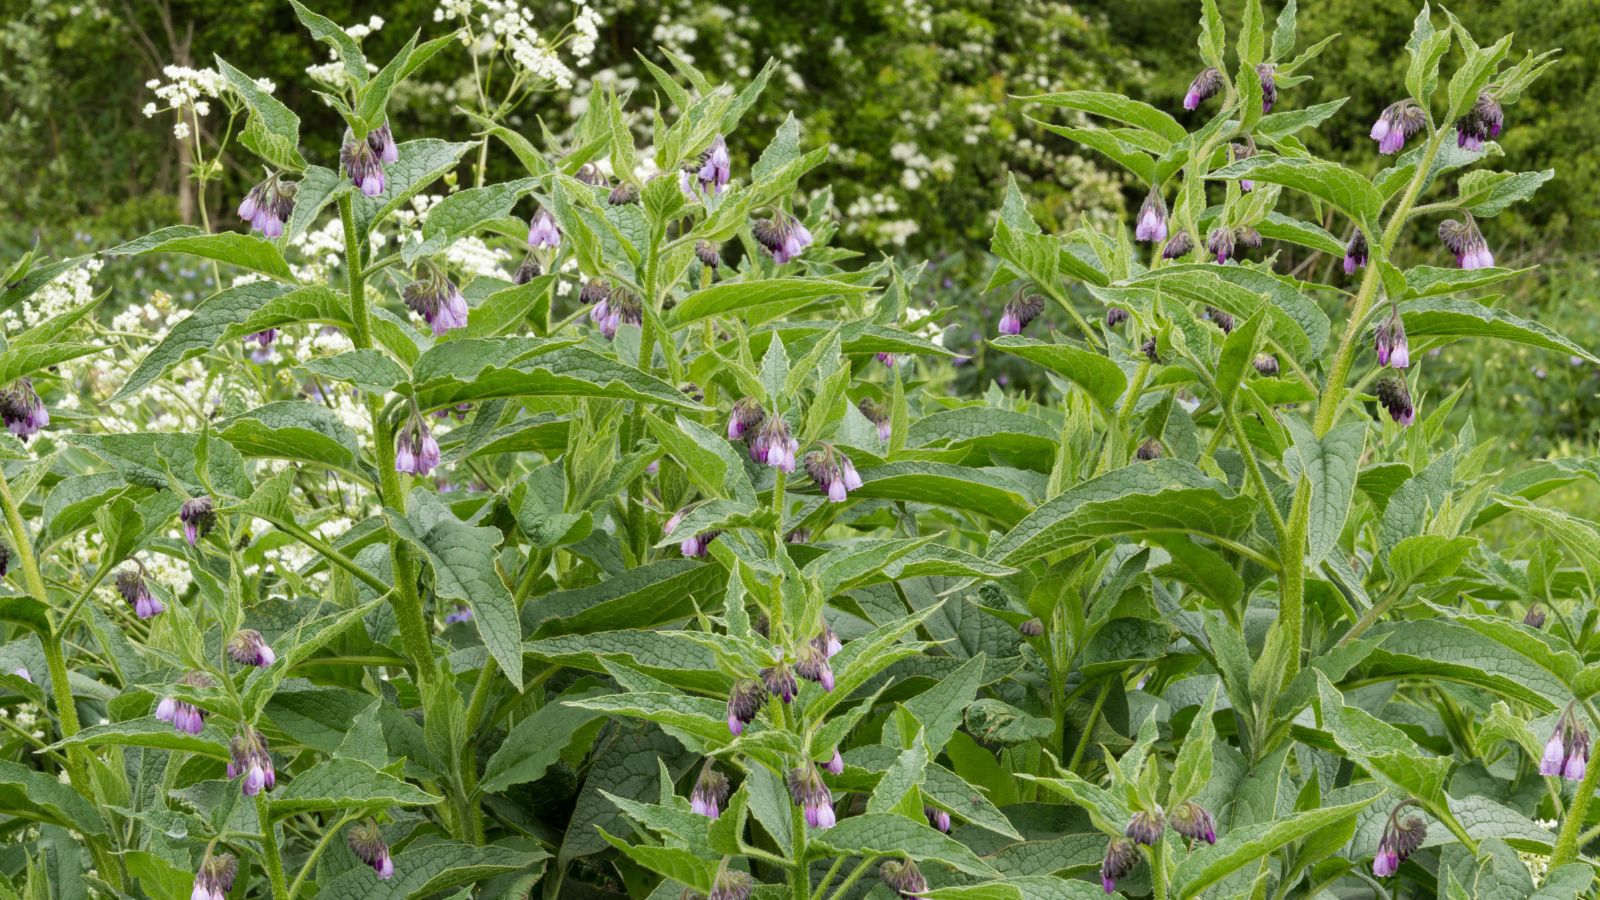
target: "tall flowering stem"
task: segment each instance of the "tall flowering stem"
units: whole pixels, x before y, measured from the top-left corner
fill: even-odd
[[[1565,812],[1549,863],[1551,869],[1576,861],[1580,843],[1579,837],[1586,822],[1588,807],[1600,785],[1600,765],[1589,764],[1572,800]],[[1600,717],[1592,704],[1585,700],[1583,707],[1592,722],[1600,722]]]

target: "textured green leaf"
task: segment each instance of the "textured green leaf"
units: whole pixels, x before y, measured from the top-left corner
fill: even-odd
[[[296,775],[287,785],[270,793],[270,818],[277,819],[301,813],[331,810],[370,810],[375,812],[395,807],[432,805],[441,799],[363,761],[353,759],[334,758],[322,760]]]
[[[1443,297],[1430,297],[1407,302],[1400,307],[1407,334],[1414,339],[1422,337],[1487,337],[1529,345],[1581,358],[1600,365],[1600,357],[1537,321],[1523,319],[1501,309],[1485,306],[1469,300]]]
[[[462,190],[447,196],[429,209],[422,226],[422,240],[406,243],[401,249],[402,259],[408,265],[423,257],[441,253],[457,240],[483,228],[488,223],[508,216],[522,195],[531,190],[536,183],[535,179],[522,179],[515,181]]]
[[[368,348],[351,350],[329,357],[316,357],[301,364],[300,368],[318,377],[350,383],[370,393],[381,396],[391,391],[397,385],[407,380],[409,376],[403,368],[380,350]]]
[[[270,282],[251,282],[222,290],[203,301],[189,315],[172,327],[157,345],[146,354],[134,371],[111,399],[112,404],[121,402],[154,382],[180,363],[214,348],[222,339],[229,327],[244,321],[271,300],[290,292],[291,288]]]
[[[538,849],[496,845],[476,846],[451,842],[439,842],[408,846],[393,856],[395,876],[388,880],[377,880],[369,866],[359,865],[344,871],[318,887],[317,900],[402,900],[406,898],[430,896],[452,887],[480,881],[494,876],[543,866],[549,855]]]
[[[1399,791],[1436,807],[1443,804],[1445,781],[1452,766],[1451,760],[1428,753],[1397,728],[1379,720],[1363,710],[1344,705],[1343,698],[1322,673],[1317,673],[1322,724],[1345,754],[1370,772],[1373,777]]]
[[[1170,142],[1180,141],[1187,137],[1187,132],[1171,115],[1154,107],[1119,94],[1089,91],[1070,91],[1040,95],[1024,96],[1017,99],[1043,105],[1072,109],[1100,116],[1145,130]]]
[[[789,311],[828,297],[854,296],[869,291],[868,286],[827,279],[804,277],[779,277],[763,280],[722,282],[689,294],[672,309],[668,317],[669,324],[676,327],[713,316],[739,314],[749,311],[767,312],[773,309]]]
[[[1280,157],[1264,155],[1240,160],[1211,173],[1206,177],[1216,180],[1233,180],[1246,179],[1285,186],[1307,193],[1340,209],[1369,229],[1382,206],[1382,197],[1366,178],[1336,163],[1317,159]]]
[[[434,139],[422,139],[399,144],[397,148],[399,157],[396,162],[385,166],[386,181],[385,190],[376,197],[368,197],[358,191],[353,194],[354,209],[359,228],[367,229],[422,191],[447,172],[454,168],[468,150],[477,146],[476,142],[450,143]]]
[[[1485,218],[1494,216],[1513,204],[1529,198],[1544,184],[1556,176],[1553,168],[1541,171],[1516,173],[1476,170],[1463,175],[1458,183],[1458,204],[1476,216]]]
[[[196,453],[201,437],[193,434],[167,433],[135,433],[131,434],[72,434],[63,436],[67,442],[95,454],[119,471],[130,483],[165,490],[169,488],[168,473],[193,494],[200,495],[209,491],[195,476]],[[206,465],[211,483],[217,490],[234,497],[247,497],[252,492],[240,454],[227,441],[212,437]]]
[[[1070,343],[1047,343],[1018,336],[1003,336],[989,341],[990,345],[1005,352],[1024,358],[1043,366],[1080,387],[1104,409],[1113,408],[1127,387],[1126,376],[1112,360],[1084,346]]]
[[[300,118],[254,81],[218,56],[214,58],[219,70],[227,80],[230,86],[244,101],[251,114],[240,136],[240,141],[264,160],[281,169],[297,172],[305,168],[306,163],[298,148]]]
[[[579,729],[599,715],[596,711],[570,705],[566,701],[583,699],[601,694],[601,688],[591,688],[584,691],[554,697],[538,710],[512,727],[500,747],[486,764],[481,786],[484,791],[498,792],[515,785],[539,780],[548,768],[557,761],[567,745]]]
[[[72,788],[55,777],[10,761],[0,760],[0,807],[14,815],[60,825],[85,834],[101,835],[107,831],[106,825],[93,806]]]
[[[217,433],[247,457],[266,457],[312,463],[359,474],[360,449],[354,431],[342,422],[334,411],[323,405],[304,401],[280,401],[262,406],[222,422]]]
[[[888,499],[932,504],[966,510],[989,516],[1006,525],[1020,521],[1031,507],[1037,486],[1020,476],[1031,474],[1003,468],[974,468],[938,463],[905,462],[860,468],[863,487],[851,492],[851,497],[859,499]]]
[[[232,232],[209,234],[196,226],[178,225],[164,228],[138,239],[104,251],[107,256],[127,256],[151,253],[182,253],[222,262],[292,284],[295,280],[277,245],[264,238]]]
[[[968,874],[983,877],[997,874],[994,869],[966,847],[922,822],[916,822],[898,815],[884,814],[867,814],[841,820],[832,828],[814,831],[809,836],[808,849],[825,856],[868,853],[881,856],[904,855],[919,861],[929,860],[941,862]]]
[[[1197,896],[1243,866],[1256,862],[1282,847],[1336,822],[1353,818],[1376,798],[1297,813],[1285,819],[1232,830],[1221,835],[1215,845],[1199,847],[1180,863],[1173,879],[1173,896],[1182,900]]]
[[[114,745],[173,750],[224,760],[229,758],[226,733],[216,724],[208,725],[198,736],[177,730],[169,723],[148,717],[87,727],[74,736],[57,742],[56,747],[79,745],[93,747]]]
[[[1294,444],[1284,457],[1290,479],[1296,482],[1302,473],[1310,480],[1312,493],[1308,532],[1308,547],[1305,565],[1314,568],[1335,550],[1353,501],[1357,472],[1365,444],[1366,424],[1358,422],[1337,426],[1319,440],[1310,427],[1297,417],[1288,414],[1280,419],[1293,438]]]

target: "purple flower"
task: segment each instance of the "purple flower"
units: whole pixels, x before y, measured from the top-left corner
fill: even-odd
[[[1566,756],[1565,739],[1562,728],[1558,727],[1551,735],[1545,746],[1539,767],[1540,774],[1547,776],[1559,776],[1564,769]]]
[[[608,204],[612,206],[618,206],[632,204],[638,200],[638,190],[633,184],[623,181],[612,189],[608,197]]]
[[[25,442],[28,438],[37,433],[50,423],[49,412],[35,390],[30,378],[22,378],[0,393],[0,415],[10,432]]]
[[[553,249],[559,246],[561,239],[561,233],[553,217],[542,205],[530,221],[530,227],[528,235],[528,246],[532,249],[544,247]]]
[[[426,422],[420,415],[413,414],[395,437],[395,467],[397,472],[423,477],[428,475],[441,462],[441,450]]]
[[[831,658],[842,650],[842,643],[831,627],[824,626],[823,631],[811,639],[811,645],[823,653],[826,658]]]
[[[613,339],[620,327],[624,324],[640,325],[642,321],[642,304],[637,296],[626,290],[617,289],[606,299],[600,300],[591,310],[590,317],[607,340]]]
[[[1558,721],[1545,747],[1539,768],[1541,774],[1550,776],[1559,775],[1569,780],[1580,781],[1585,776],[1590,750],[1590,735],[1585,725],[1573,711],[1573,707],[1570,703]]]
[[[1133,841],[1152,847],[1160,838],[1164,825],[1163,813],[1158,806],[1153,812],[1139,810],[1131,818],[1125,829],[1125,836]]]
[[[1439,225],[1438,234],[1441,242],[1455,254],[1458,267],[1465,270],[1471,270],[1494,267],[1495,260],[1474,220],[1470,216],[1464,221],[1446,219]]]
[[[516,285],[525,285],[542,274],[542,269],[538,261],[531,252],[526,254],[513,275],[512,282]]]
[[[593,163],[584,163],[577,171],[574,176],[581,183],[594,187],[605,187],[608,183],[608,179],[598,166]]]
[[[845,501],[849,492],[862,486],[863,482],[849,458],[829,445],[821,450],[813,451],[805,456],[805,469],[817,486],[825,491],[831,502],[840,503]]]
[[[1280,363],[1274,355],[1267,353],[1260,353],[1255,356],[1252,362],[1253,366],[1260,375],[1269,377],[1276,376],[1280,370]]]
[[[680,552],[684,558],[696,558],[705,556],[708,551],[709,544],[720,535],[720,531],[714,530],[694,535],[680,542]]]
[[[265,330],[247,335],[245,339],[246,344],[253,341],[259,346],[252,353],[252,360],[262,365],[272,359],[271,347],[278,335],[278,329],[270,328]]]
[[[1532,604],[1526,612],[1524,619],[1524,624],[1535,629],[1542,629],[1546,619],[1546,614],[1542,607],[1537,604]]]
[[[731,169],[731,159],[723,136],[719,134],[715,138],[709,148],[701,154],[699,167],[696,174],[701,191],[719,195],[726,187],[730,179]]]
[[[1161,361],[1158,350],[1158,346],[1155,337],[1149,337],[1140,347],[1141,351],[1146,357],[1150,363],[1159,365]]]
[[[735,683],[730,692],[727,707],[727,723],[731,733],[735,736],[741,735],[745,727],[754,720],[766,700],[766,693],[761,684],[753,679],[741,679]]]
[[[151,618],[165,609],[164,604],[152,594],[145,580],[142,567],[120,569],[115,578],[116,588],[126,601],[133,607],[138,618],[143,619]]]
[[[1101,883],[1107,894],[1114,893],[1117,880],[1131,873],[1138,863],[1140,857],[1135,843],[1131,840],[1121,837],[1114,837],[1109,841],[1101,867]]]
[[[1376,330],[1374,340],[1375,351],[1380,366],[1388,366],[1398,369],[1409,368],[1409,346],[1402,319],[1397,312],[1393,312]]]
[[[951,830],[952,824],[949,812],[929,805],[924,805],[924,814],[930,826],[943,833],[948,834]]]
[[[799,448],[799,442],[792,437],[789,425],[781,416],[774,415],[765,420],[749,441],[748,450],[752,459],[759,464],[764,464],[784,472],[794,472],[796,465],[795,454]]]
[[[1162,456],[1162,449],[1160,443],[1156,439],[1152,438],[1141,443],[1136,452],[1136,458],[1140,461],[1152,461]]]
[[[1168,235],[1167,208],[1157,186],[1152,186],[1145,199],[1139,212],[1136,225],[1136,239],[1140,241],[1153,242],[1165,241]]]
[[[726,803],[730,793],[730,785],[727,777],[714,768],[712,761],[708,759],[703,766],[690,797],[692,811],[714,820],[719,818],[722,805]]]
[[[881,863],[879,872],[880,878],[886,885],[895,891],[902,900],[913,900],[920,897],[927,892],[928,888],[925,878],[910,857],[902,860],[890,859]]]
[[[158,720],[170,723],[179,731],[196,736],[202,732],[208,712],[188,702],[169,696],[162,699],[158,704],[154,715]],[[180,680],[179,684],[196,688],[208,688],[213,686],[215,682],[206,673],[198,671],[190,671]]]
[[[800,650],[794,670],[798,676],[819,684],[824,691],[832,691],[835,684],[834,674],[825,652],[812,644],[807,644]]]
[[[186,539],[191,545],[195,545],[199,539],[205,537],[215,525],[216,517],[211,498],[207,495],[186,500],[179,509],[179,518],[183,525]]]
[[[780,699],[784,704],[791,704],[798,692],[798,686],[795,676],[786,662],[780,660],[776,665],[760,670],[760,676],[766,688],[771,695]]]
[[[844,762],[839,750],[836,746],[833,751],[832,756],[827,762],[823,763],[823,769],[833,775],[839,775],[843,773],[844,769]]]
[[[1347,243],[1343,264],[1345,275],[1352,275],[1367,264],[1369,256],[1368,244],[1363,232],[1357,227]]]
[[[1255,156],[1257,152],[1254,141],[1247,138],[1246,142],[1235,142],[1230,145],[1230,154],[1234,161],[1244,160]],[[1248,193],[1253,190],[1254,182],[1248,179],[1240,179],[1239,184],[1242,192]]]
[[[0,542],[0,578],[3,578],[9,570],[11,554],[10,548]]]
[[[444,617],[445,625],[461,623],[465,623],[473,620],[474,616],[472,609],[466,605],[457,603],[453,605],[452,609]]]
[[[1275,67],[1269,63],[1257,64],[1256,69],[1262,94],[1262,113],[1269,113],[1275,104],[1277,97],[1277,90],[1275,82]]]
[[[226,895],[232,888],[237,874],[237,863],[234,857],[228,853],[213,855],[208,851],[196,873],[190,900],[226,900]]]
[[[718,871],[706,900],[748,900],[754,887],[753,878],[747,873],[727,868],[724,864]]]
[[[1236,326],[1235,319],[1231,314],[1212,306],[1206,306],[1204,315],[1226,334],[1231,333]]]
[[[831,792],[821,779],[820,774],[814,765],[807,763],[803,766],[792,769],[788,775],[788,783],[794,803],[801,806],[808,826],[817,829],[825,829],[837,824]]]
[[[1216,67],[1208,67],[1200,72],[1191,83],[1183,100],[1183,107],[1187,110],[1196,110],[1200,104],[1214,95],[1220,90],[1222,82],[1221,74]]]
[[[386,120],[382,125],[367,134],[367,144],[383,164],[390,164],[398,161],[399,153],[389,125]]]
[[[1419,816],[1400,817],[1401,811],[1417,802],[1408,798],[1396,806],[1391,812],[1383,829],[1373,864],[1373,874],[1378,877],[1388,877],[1394,875],[1402,863],[1421,846],[1426,837],[1426,822]]]
[[[1409,98],[1392,104],[1386,108],[1372,127],[1369,136],[1378,143],[1380,153],[1386,155],[1400,152],[1407,140],[1419,132],[1426,124],[1426,114],[1422,107]]]
[[[1130,314],[1123,308],[1114,306],[1108,308],[1105,317],[1105,323],[1107,327],[1117,327],[1130,319]]]
[[[1188,254],[1194,247],[1193,238],[1187,230],[1180,229],[1166,242],[1161,255],[1163,259],[1171,260],[1178,259]]]
[[[800,221],[786,212],[778,211],[771,219],[759,220],[752,226],[753,236],[772,256],[775,263],[781,265],[799,256],[813,241],[812,235]]]
[[[33,681],[31,673],[26,666],[18,666],[12,670],[12,674],[30,683]]]
[[[1212,230],[1208,236],[1207,247],[1208,251],[1214,255],[1218,264],[1225,264],[1234,252],[1234,233],[1232,229],[1224,226],[1218,226]]]
[[[1393,374],[1383,377],[1378,381],[1375,390],[1378,400],[1387,410],[1393,420],[1403,426],[1409,426],[1415,422],[1415,408],[1411,397],[1403,379]]]
[[[1041,314],[1044,308],[1044,299],[1037,295],[1025,295],[1020,292],[1005,304],[998,328],[1000,335],[1018,335]]]
[[[237,211],[240,218],[249,223],[252,228],[268,238],[281,237],[284,233],[284,227],[293,210],[296,184],[280,182],[279,175],[274,173],[261,183],[252,188],[240,204]]]
[[[341,152],[341,161],[348,177],[367,197],[376,197],[384,193],[387,183],[384,165],[378,152],[372,147],[370,137],[366,140],[357,140],[348,136]]]
[[[699,241],[696,245],[695,253],[697,258],[704,267],[714,270],[722,266],[722,259],[719,251],[716,246],[707,241]]]
[[[394,867],[388,846],[377,823],[373,819],[369,818],[352,826],[347,834],[347,842],[353,853],[360,859],[372,867],[380,880],[387,880],[394,875]]]
[[[1019,633],[1026,637],[1040,637],[1044,632],[1044,626],[1042,620],[1038,617],[1032,617],[1021,623],[1018,627]]]
[[[402,297],[408,308],[423,318],[431,328],[435,337],[442,336],[450,330],[467,327],[469,309],[463,294],[448,278],[443,271],[430,263],[424,263],[425,274],[406,285],[402,292]]]
[[[226,648],[229,656],[242,665],[265,667],[272,665],[276,660],[276,654],[265,641],[260,632],[252,629],[239,629],[229,641]]]
[[[758,401],[750,397],[743,397],[734,403],[727,428],[728,440],[735,441],[745,439],[748,433],[762,423],[765,418],[765,412]]]
[[[879,440],[886,443],[891,438],[892,428],[890,411],[883,405],[870,398],[862,398],[858,404],[858,409],[864,417],[876,427]]]
[[[876,358],[878,362],[891,369],[895,367],[897,363],[897,356],[893,353],[880,351],[876,353]]]
[[[264,737],[247,723],[230,743],[230,761],[227,766],[227,775],[229,779],[242,777],[242,791],[245,796],[254,796],[265,789],[270,790],[275,784],[275,771]]]
[[[1175,809],[1170,817],[1170,822],[1175,832],[1192,841],[1204,841],[1209,844],[1215,844],[1217,840],[1214,820],[1210,812],[1191,800],[1181,804]]]
[[[1499,136],[1503,123],[1503,111],[1497,100],[1486,92],[1480,94],[1472,108],[1456,122],[1458,147],[1472,151],[1480,151],[1486,139]]]

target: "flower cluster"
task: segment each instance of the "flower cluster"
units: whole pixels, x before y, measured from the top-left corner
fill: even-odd
[[[0,393],[0,416],[12,434],[25,441],[51,423],[48,410],[36,392],[30,379],[21,378]]]
[[[115,577],[115,586],[124,599],[134,610],[137,617],[141,619],[148,619],[164,611],[165,605],[153,595],[145,579],[145,573],[142,567],[120,569]]]
[[[1400,816],[1401,811],[1417,802],[1409,799],[1399,804],[1391,811],[1381,835],[1372,866],[1373,874],[1378,877],[1388,877],[1394,875],[1405,860],[1421,846],[1426,837],[1426,822],[1419,816]]]
[[[209,496],[200,496],[186,501],[180,506],[179,517],[184,529],[185,536],[189,544],[194,545],[209,533],[215,525],[217,517],[213,507],[213,502]]]
[[[1569,705],[1558,721],[1545,745],[1539,768],[1541,774],[1547,776],[1560,776],[1568,780],[1581,781],[1586,773],[1591,744],[1589,732],[1580,718],[1574,713],[1573,706]]]
[[[232,890],[237,872],[237,861],[230,853],[212,854],[208,851],[196,873],[190,900],[226,900],[226,895]]]
[[[831,828],[837,821],[831,792],[814,765],[807,763],[788,772],[788,786],[794,803],[801,807],[808,826],[819,829]]]
[[[426,421],[421,415],[413,413],[395,435],[395,467],[398,472],[425,478],[441,461],[441,450]]]
[[[1044,311],[1044,299],[1036,294],[1027,294],[1019,293],[1005,304],[999,324],[998,329],[1002,335],[1018,335]]]
[[[714,819],[719,818],[721,809],[730,795],[730,785],[726,776],[717,770],[709,758],[703,766],[690,796],[692,812]]]
[[[241,788],[244,796],[254,796],[264,790],[271,790],[275,784],[275,769],[264,737],[247,723],[230,742],[230,759],[226,769],[228,779],[243,777]]]
[[[407,307],[425,320],[435,336],[441,336],[453,329],[464,328],[468,325],[469,309],[463,294],[441,269],[429,263],[423,266],[424,274],[406,285],[402,292],[402,297]]]
[[[1380,153],[1387,155],[1399,152],[1404,146],[1405,142],[1427,125],[1426,111],[1413,100],[1408,98],[1387,106],[1370,131],[1370,138],[1378,142]]]
[[[1500,136],[1503,124],[1503,111],[1498,101],[1489,92],[1481,92],[1471,109],[1456,122],[1458,147],[1472,151],[1481,151],[1484,140]]]
[[[387,880],[393,877],[395,871],[388,845],[377,823],[370,818],[352,826],[347,834],[347,842],[354,855],[373,868],[378,879]]]
[[[848,492],[861,487],[863,482],[849,457],[831,446],[808,453],[805,458],[805,469],[817,486],[825,491],[831,502],[841,503],[846,500]]]
[[[384,166],[398,161],[398,149],[388,125],[384,124],[360,139],[347,132],[345,141],[341,150],[341,162],[350,181],[368,197],[377,197],[385,192],[387,185],[387,176]]]
[[[785,212],[778,211],[773,217],[756,221],[752,228],[753,236],[771,255],[775,264],[782,265],[799,256],[814,241],[811,233],[800,220]]]
[[[179,731],[194,735],[201,734],[208,712],[187,702],[171,697],[164,697],[157,705],[155,716],[158,720],[170,723]],[[190,671],[178,682],[185,686],[195,688],[209,688],[215,684],[212,678],[204,672]]]
[[[271,666],[278,658],[259,631],[251,629],[239,629],[229,640],[226,648],[229,656],[241,665],[260,667]]]
[[[249,223],[252,228],[268,238],[281,237],[284,233],[284,227],[293,211],[297,185],[280,181],[279,175],[275,173],[251,189],[239,206],[237,212],[240,219]]]

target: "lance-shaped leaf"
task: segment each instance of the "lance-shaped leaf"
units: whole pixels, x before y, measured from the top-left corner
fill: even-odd
[[[484,880],[499,875],[521,871],[538,872],[550,857],[542,850],[497,845],[483,846],[440,841],[428,843],[413,843],[393,856],[395,875],[389,880],[377,880],[370,867],[361,865],[346,869],[319,886],[316,895],[320,900],[401,900],[405,898],[431,896],[447,889]]]
[[[182,253],[222,262],[285,282],[293,283],[295,279],[277,245],[264,238],[232,232],[210,234],[195,226],[179,225],[164,228],[143,237],[104,251],[107,256],[127,256],[154,253]]]
[[[1009,335],[988,341],[992,347],[1041,365],[1080,387],[1104,409],[1112,409],[1127,387],[1127,377],[1111,359],[1082,345],[1067,342],[1049,343],[1013,335]]]
[[[1258,862],[1280,848],[1340,821],[1352,819],[1376,799],[1369,799],[1297,813],[1285,819],[1251,825],[1225,832],[1214,845],[1200,847],[1185,858],[1174,875],[1172,887],[1174,897],[1183,900],[1198,896],[1233,872],[1247,865]]]
[[[1470,300],[1445,297],[1428,297],[1406,303],[1400,307],[1407,334],[1413,339],[1428,337],[1486,337],[1529,345],[1577,357],[1600,366],[1600,357],[1539,322],[1521,318],[1502,309],[1484,306]]]
[[[1236,180],[1245,179],[1281,185],[1301,191],[1331,204],[1362,224],[1369,232],[1382,206],[1382,197],[1369,181],[1361,175],[1336,163],[1310,158],[1294,158],[1263,155],[1240,160],[1211,173],[1206,177],[1216,180]]]
[[[441,799],[363,761],[345,758],[325,759],[294,776],[287,785],[270,793],[270,818],[277,819],[301,813],[331,810],[365,810],[376,812],[396,807],[433,805]]]
[[[1432,809],[1444,808],[1444,785],[1452,765],[1451,760],[1425,751],[1403,732],[1358,708],[1346,706],[1341,694],[1319,670],[1317,676],[1322,726],[1331,736],[1343,754],[1366,769],[1376,779],[1402,793],[1416,798]]]
[[[759,310],[764,316],[774,311],[788,312],[824,298],[860,295],[871,287],[821,278],[779,277],[766,280],[722,282],[689,294],[672,309],[668,318],[670,325],[676,327],[712,316],[738,314],[753,310]]]
[[[807,848],[818,857],[844,855],[909,856],[918,861],[937,861],[968,874],[983,877],[997,874],[994,869],[965,846],[927,825],[898,815],[879,813],[871,813],[841,820],[832,828],[811,832]]]

